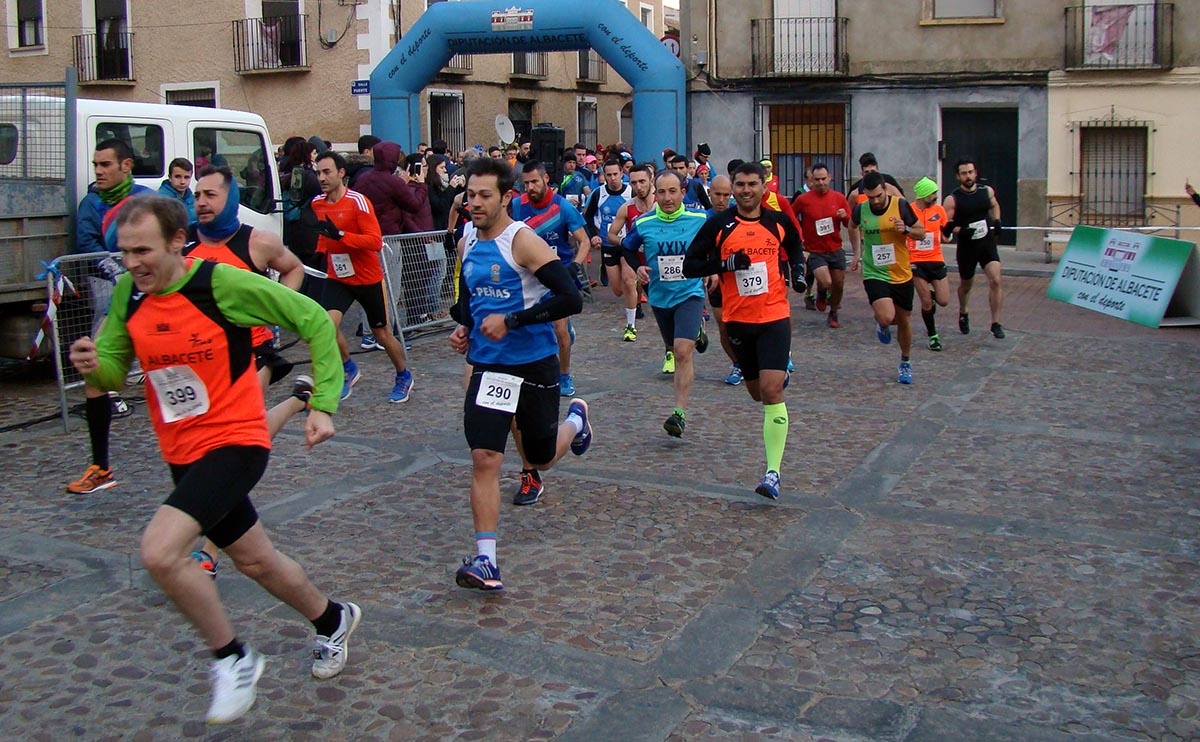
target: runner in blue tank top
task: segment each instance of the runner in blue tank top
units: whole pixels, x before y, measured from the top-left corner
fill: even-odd
[[[488,158],[474,161],[467,170],[467,200],[471,221],[458,245],[462,263],[457,301],[450,313],[460,326],[448,338],[453,351],[466,354],[472,368],[464,405],[464,428],[472,457],[470,500],[475,532],[475,557],[466,559],[456,574],[457,585],[484,590],[503,590],[496,554],[496,533],[500,505],[499,476],[510,428],[515,422],[526,459],[539,469],[548,469],[569,449],[578,456],[587,451],[592,439],[586,402],[577,398],[570,403],[564,425],[558,425],[559,398],[557,346],[551,322],[581,311],[582,299],[555,252],[524,223],[513,221],[508,212],[515,176],[507,163]]]

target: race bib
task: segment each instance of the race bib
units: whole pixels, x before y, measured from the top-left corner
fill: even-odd
[[[891,242],[872,246],[873,261],[876,266],[882,266],[891,265],[896,263],[895,247]]]
[[[206,386],[189,366],[173,366],[149,371],[147,377],[155,390],[162,419],[166,423],[170,423],[204,414],[209,410],[209,401]]]
[[[928,251],[932,250],[934,246],[933,241],[933,235],[932,231],[928,231],[923,239],[919,241],[914,241],[914,249],[917,251]]]
[[[477,394],[475,400],[476,406],[508,413],[516,413],[523,379],[517,376],[495,372],[488,371],[482,373]]]
[[[346,278],[355,275],[354,267],[349,254],[345,253],[331,253],[329,256],[334,275],[339,278]]]
[[[657,260],[659,275],[659,279],[663,281],[684,281],[683,268],[684,255],[660,255]]]
[[[815,223],[816,234],[819,236],[825,236],[834,232],[833,219],[830,217],[819,219]]]
[[[981,239],[988,234],[988,224],[986,219],[971,222],[968,227],[973,230],[971,237],[972,239],[977,240]]]
[[[768,289],[766,262],[755,262],[748,269],[735,271],[735,277],[737,284],[737,288],[739,296],[752,296],[765,294]]]

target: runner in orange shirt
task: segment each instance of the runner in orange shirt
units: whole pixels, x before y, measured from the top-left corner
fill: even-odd
[[[914,287],[921,304],[921,312],[927,331],[930,351],[941,351],[942,347],[934,319],[937,306],[947,307],[949,298],[949,286],[941,243],[941,229],[948,221],[946,211],[938,202],[936,183],[927,177],[918,181],[912,188],[917,199],[910,206],[925,230],[925,236],[919,240],[909,237],[907,241],[913,275]]]

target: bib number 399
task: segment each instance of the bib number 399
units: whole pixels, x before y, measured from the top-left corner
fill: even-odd
[[[502,412],[515,413],[518,405],[523,379],[518,376],[488,371],[482,373],[475,401],[477,406]]]
[[[174,366],[150,371],[146,374],[155,391],[160,412],[165,423],[171,423],[205,414],[209,409],[209,400],[206,387],[203,382],[192,369],[186,366]]]
[[[768,282],[767,271],[765,262],[752,263],[749,269],[735,271],[738,294],[742,296],[754,296],[764,294],[768,291]]]

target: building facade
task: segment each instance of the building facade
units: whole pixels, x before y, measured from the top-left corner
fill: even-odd
[[[215,106],[253,111],[263,116],[277,144],[290,135],[319,136],[345,147],[369,130],[369,95],[355,94],[354,81],[362,81],[432,3],[452,0],[224,0],[220,2],[186,3],[145,0],[0,0],[4,7],[7,54],[0,55],[0,79],[23,82],[61,80],[68,65],[79,69],[80,97]],[[540,122],[563,127],[567,143],[606,144],[630,138],[630,87],[592,52],[456,56],[423,93],[423,139],[444,138],[454,149],[498,143],[494,125],[496,114],[507,114],[521,134]],[[662,0],[619,0],[658,36],[664,35],[665,21]]]
[[[1098,26],[1091,12],[1109,0],[1079,0],[1081,7],[1042,0],[925,0],[909,3],[837,0],[695,0],[683,3],[681,15],[682,57],[690,73],[691,142],[708,141],[717,160],[770,156],[788,194],[800,187],[804,167],[820,159],[847,185],[859,176],[858,156],[866,150],[875,153],[883,171],[895,175],[906,188],[923,175],[938,180],[944,195],[954,188],[953,162],[965,154],[976,157],[982,177],[997,189],[1006,225],[1041,225],[1073,217],[1060,202],[1096,204],[1100,199],[1080,195],[1097,187],[1097,180],[1080,170],[1081,137],[1071,132],[1070,121],[1078,128],[1101,99],[1131,101],[1119,118],[1157,122],[1176,130],[1168,137],[1161,127],[1155,137],[1164,144],[1186,134],[1187,122],[1178,114],[1197,101],[1195,23],[1200,7],[1155,3],[1135,12],[1150,17],[1119,28]],[[1172,61],[1096,72],[1069,59],[1077,45],[1115,34],[1118,55],[1148,26],[1159,47],[1173,39]],[[1144,202],[1182,204],[1183,179],[1148,178]],[[1007,241],[1040,249],[1041,235],[1005,231]],[[1176,150],[1172,173],[1199,164],[1194,153]],[[1111,205],[1132,220],[1127,196]],[[1156,147],[1150,146],[1145,169],[1154,170]],[[1172,14],[1173,28],[1157,20]],[[1099,145],[1089,136],[1088,153]]]

